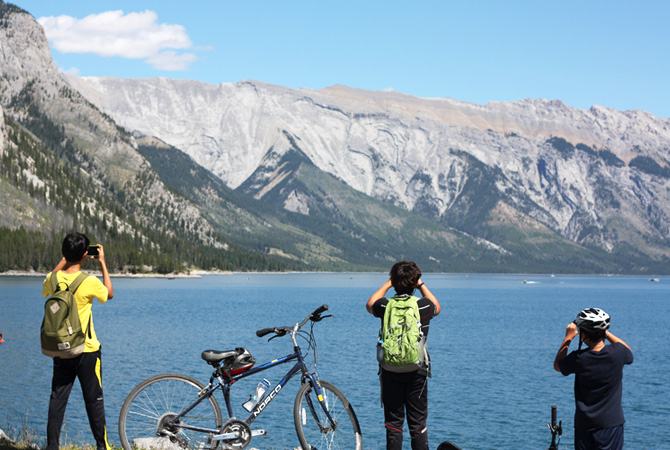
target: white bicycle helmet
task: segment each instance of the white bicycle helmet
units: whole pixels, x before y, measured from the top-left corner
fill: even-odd
[[[591,330],[595,331],[598,330],[608,330],[610,326],[610,316],[604,311],[598,308],[587,308],[579,313],[574,321],[578,329]]]

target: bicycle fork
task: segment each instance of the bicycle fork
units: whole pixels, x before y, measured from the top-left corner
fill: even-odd
[[[338,425],[331,415],[327,404],[327,400],[323,395],[321,388],[313,374],[305,374],[309,379],[309,381],[317,397],[320,406],[324,412],[329,423],[324,426],[318,416],[317,411],[311,396],[307,395],[306,394],[305,399],[309,407],[309,410],[314,420],[318,425],[320,430],[324,434],[337,429]],[[301,416],[305,414],[304,409],[301,412]],[[304,421],[304,417],[300,417]]]

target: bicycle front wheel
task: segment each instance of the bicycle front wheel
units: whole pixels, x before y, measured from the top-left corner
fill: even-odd
[[[312,384],[308,381],[303,384],[298,393],[294,405],[294,418],[296,430],[302,450],[323,449],[349,449],[362,450],[362,437],[359,424],[353,408],[344,395],[332,384],[322,380],[318,380],[324,402],[320,402]]]
[[[215,449],[219,441],[212,441],[213,432],[191,430],[187,427],[196,427],[206,430],[221,430],[222,418],[219,406],[213,395],[203,399],[198,404],[186,413],[183,412],[199,399],[199,394],[205,386],[191,377],[175,374],[163,374],[147,379],[133,389],[123,404],[119,419],[119,434],[122,446],[125,450],[146,449]],[[183,417],[175,419],[181,413]]]

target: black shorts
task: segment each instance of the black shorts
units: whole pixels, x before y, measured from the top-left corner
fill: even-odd
[[[622,450],[624,441],[624,427],[623,424],[616,427],[585,430],[580,430],[575,427],[575,450]]]

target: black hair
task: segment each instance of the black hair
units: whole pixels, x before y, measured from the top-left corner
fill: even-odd
[[[412,261],[401,261],[394,264],[390,271],[390,277],[392,285],[398,295],[408,294],[409,295],[417,288],[417,284],[422,274],[417,265]]]
[[[596,329],[588,329],[580,328],[579,330],[582,338],[588,338],[592,343],[596,343],[600,341],[605,339],[606,334],[606,330]]]
[[[89,238],[84,233],[74,232],[67,235],[64,239],[62,245],[62,254],[68,262],[76,262],[81,261],[89,246],[90,242]]]

